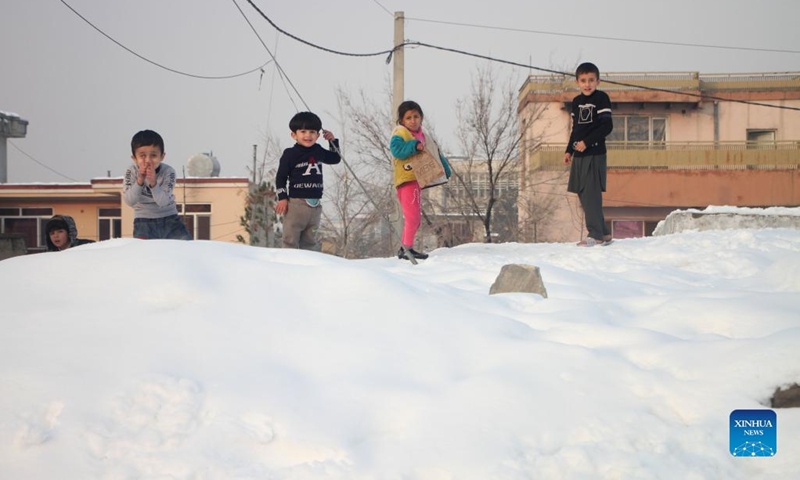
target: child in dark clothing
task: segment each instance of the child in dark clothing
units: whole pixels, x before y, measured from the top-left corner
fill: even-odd
[[[341,160],[338,141],[332,132],[322,129],[320,117],[311,112],[299,112],[290,121],[291,137],[297,142],[294,146],[285,150],[281,157],[276,175],[276,191],[278,199],[275,209],[277,214],[284,215],[283,224],[283,247],[319,250],[316,236],[321,220],[322,209],[320,201],[323,193],[323,181],[322,164],[338,164]],[[329,151],[316,143],[320,135],[320,129],[324,139],[329,142]]]
[[[71,216],[65,215],[55,215],[46,223],[46,242],[48,251],[62,251],[69,248],[94,242],[95,241],[78,238],[78,231],[74,220]]]
[[[568,191],[578,194],[584,214],[588,236],[576,245],[584,247],[609,244],[613,239],[605,222],[602,204],[602,193],[606,191],[606,151],[605,138],[613,129],[610,100],[607,94],[596,89],[600,82],[598,69],[593,63],[580,64],[576,70],[576,82],[582,93],[573,99],[571,112],[572,130],[564,158],[565,165],[572,163],[568,183]]]

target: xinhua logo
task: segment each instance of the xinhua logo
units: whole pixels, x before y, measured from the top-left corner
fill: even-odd
[[[777,420],[776,413],[772,410],[765,409],[763,410],[734,410],[730,415],[730,453],[736,457],[770,457],[777,454]]]

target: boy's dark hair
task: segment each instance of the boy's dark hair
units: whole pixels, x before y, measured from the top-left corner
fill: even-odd
[[[599,68],[595,64],[588,62],[584,62],[577,67],[575,75],[577,79],[581,74],[594,73],[599,80],[600,74]]]
[[[136,149],[143,146],[156,146],[160,148],[162,154],[165,153],[163,138],[156,132],[151,130],[143,130],[136,133],[131,140],[131,149],[133,154],[135,154]]]
[[[69,233],[69,226],[67,222],[63,218],[59,216],[54,216],[47,222],[46,227],[46,232],[49,236],[53,231],[58,230],[63,230]]]
[[[309,130],[318,131],[322,129],[322,124],[320,119],[316,114],[306,111],[304,112],[299,112],[292,117],[289,123],[289,127],[292,132],[296,132],[299,130]]]
[[[415,111],[419,112],[420,116],[424,119],[424,114],[419,104],[413,101],[408,100],[401,103],[398,107],[398,112],[397,124],[401,124],[403,118],[405,114],[409,111]]]

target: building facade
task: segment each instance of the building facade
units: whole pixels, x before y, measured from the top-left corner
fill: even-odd
[[[651,234],[657,223],[672,210],[720,205],[755,207],[780,206],[798,206],[800,198],[800,73],[702,74],[695,72],[601,73],[600,89],[608,93],[612,102],[614,130],[608,138],[608,170],[607,191],[604,197],[604,214],[616,238],[637,237]],[[577,92],[573,76],[529,76],[519,92],[519,108],[521,119],[532,108],[542,112],[534,123],[522,125],[523,145],[520,161],[519,219],[524,241],[576,241],[586,236],[578,197],[565,191],[569,168],[562,162],[570,131],[570,104]],[[536,208],[549,203],[549,208]]]
[[[0,184],[0,233],[22,234],[25,238],[28,253],[46,251],[45,227],[48,220],[57,214],[73,216],[81,238],[99,241],[115,238],[130,238],[133,232],[133,209],[122,202],[122,178],[98,178],[86,183]],[[196,240],[236,241],[237,235],[242,235],[247,241],[248,235],[240,224],[240,218],[243,214],[249,183],[247,178],[237,177],[224,178],[216,177],[191,178],[178,178],[174,192],[179,213]]]
[[[519,175],[516,161],[503,162],[496,159],[491,179],[486,160],[457,157],[450,157],[449,161],[453,174],[446,185],[424,190],[423,205],[431,225],[422,229],[425,235],[424,244],[426,248],[450,247],[466,243],[486,241],[485,221],[487,208],[491,193],[491,184],[494,183],[494,203],[491,222],[491,242],[503,242],[516,241],[518,230],[517,196]],[[504,163],[504,170],[498,174],[496,170],[500,163]]]

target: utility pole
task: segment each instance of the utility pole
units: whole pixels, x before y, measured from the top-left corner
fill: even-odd
[[[392,117],[396,114],[398,106],[404,99],[404,47],[401,47],[393,52],[393,85],[392,108]],[[394,12],[394,47],[404,44],[404,12]]]
[[[390,131],[394,126],[394,120],[397,114],[397,110],[399,106],[404,100],[404,47],[401,46],[394,51],[392,56],[393,62],[393,77],[392,108],[390,114]],[[402,209],[396,196],[391,188],[393,199],[394,213],[390,216],[389,235],[391,240],[389,242],[389,253],[393,253],[395,247],[391,243],[396,240],[393,232],[403,232],[403,220]],[[403,44],[405,39],[404,30],[404,12],[398,11],[394,13],[394,46],[397,47]]]

